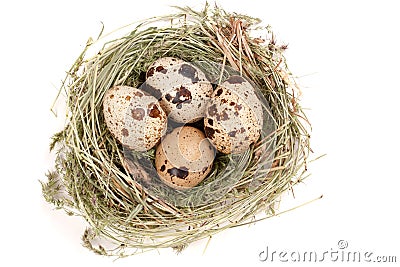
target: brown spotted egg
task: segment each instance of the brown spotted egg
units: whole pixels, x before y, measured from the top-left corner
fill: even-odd
[[[159,99],[160,105],[171,119],[177,122],[184,123],[189,123],[197,121],[204,117],[205,109],[213,90],[211,83],[207,79],[206,75],[198,68],[191,64],[183,62],[166,68],[160,67],[158,72],[156,67],[154,73],[150,67],[148,73],[148,77],[146,81],[143,85],[143,89],[149,92]]]
[[[216,88],[206,109],[206,115],[204,120],[205,132],[206,135],[216,147],[218,151],[227,154],[232,153],[236,154],[244,152],[251,144],[259,139],[263,122],[262,118],[263,114],[261,103],[256,95],[252,86],[247,80],[240,76],[234,75],[229,78]]]
[[[170,68],[175,65],[184,63],[184,61],[180,59],[172,57],[162,57],[164,58],[160,58],[155,61],[149,66],[147,71],[146,74],[146,78],[148,78],[154,75],[155,73],[160,72],[162,73],[167,71],[168,68]]]
[[[174,129],[171,133],[167,134],[157,148],[155,158],[155,166],[162,181],[168,185],[175,188],[188,188],[196,186],[198,184],[210,173],[215,155],[215,149],[205,136],[201,130],[190,126],[185,126]]]
[[[104,117],[107,127],[114,137],[123,145],[135,151],[144,151],[148,150],[157,144],[166,131],[167,123],[167,118],[165,113],[160,106],[156,98],[138,89],[127,86],[114,86],[108,90],[105,94],[103,102],[103,109]]]

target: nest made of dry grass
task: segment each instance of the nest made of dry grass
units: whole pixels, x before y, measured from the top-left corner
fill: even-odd
[[[129,33],[106,43],[103,35],[97,41],[89,40],[85,49],[68,72],[59,94],[65,93],[67,101],[67,116],[65,128],[54,136],[51,148],[56,150],[55,171],[48,173],[48,181],[42,183],[44,197],[58,208],[64,209],[68,214],[83,216],[89,225],[83,236],[84,245],[99,254],[125,256],[149,249],[171,247],[179,251],[194,241],[208,237],[225,229],[246,224],[272,216],[276,213],[275,206],[282,194],[304,179],[307,168],[307,158],[310,151],[308,128],[309,124],[297,100],[299,91],[287,67],[283,53],[287,46],[277,44],[273,34],[268,27],[259,26],[260,21],[244,15],[229,13],[218,7],[211,8],[207,5],[202,11],[198,12],[188,8],[177,8],[176,14],[150,19],[122,29],[133,28]],[[274,131],[238,157],[220,159],[221,164],[226,160],[235,160],[237,167],[232,175],[239,176],[236,182],[223,197],[204,205],[179,207],[150,194],[140,185],[124,163],[123,149],[108,131],[103,119],[102,110],[103,95],[111,86],[124,84],[137,87],[144,82],[143,75],[150,64],[156,59],[165,56],[177,57],[189,62],[202,61],[211,61],[226,65],[246,76],[257,86],[267,102],[274,125]],[[251,31],[263,29],[267,35],[265,39],[250,37]],[[91,57],[87,56],[89,49],[98,44],[104,45]],[[249,185],[255,178],[259,183],[255,189],[249,191]],[[150,150],[142,155],[152,158],[155,151]],[[270,146],[273,142],[273,150],[266,150],[266,146]],[[268,170],[259,170],[268,163]]]

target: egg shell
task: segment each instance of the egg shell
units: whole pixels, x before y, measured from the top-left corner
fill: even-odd
[[[109,130],[116,139],[123,145],[130,149],[137,151],[145,151],[150,149],[158,143],[161,137],[165,134],[167,126],[167,117],[158,102],[156,98],[136,88],[125,86],[114,86],[108,90],[105,94],[103,102],[103,113],[106,124]]]
[[[206,135],[216,147],[218,151],[227,154],[231,153],[238,154],[244,152],[251,144],[259,139],[263,122],[263,113],[261,103],[256,95],[252,86],[247,80],[240,76],[234,75],[229,78],[216,88],[206,109],[206,116],[204,120],[205,132]]]
[[[170,118],[176,122],[185,123],[189,123],[197,121],[203,118],[205,113],[205,108],[209,100],[213,90],[211,83],[207,79],[206,75],[198,68],[188,63],[181,63],[165,69],[161,72],[154,72],[154,74],[147,79],[143,86],[145,90],[150,92],[158,98],[162,107]]]
[[[157,147],[155,159],[155,166],[161,180],[169,186],[180,189],[193,187],[199,184],[210,173],[215,155],[215,150],[202,131],[196,128],[189,126],[182,127],[178,127],[164,137],[162,141]]]
[[[155,61],[149,66],[147,71],[146,74],[146,78],[153,76],[155,72],[164,72],[169,68],[175,65],[184,63],[184,61],[180,59],[173,57],[162,57],[164,58],[160,58]]]

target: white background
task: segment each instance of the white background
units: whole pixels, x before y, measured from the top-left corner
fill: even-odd
[[[295,210],[251,226],[228,230],[213,237],[204,255],[205,241],[196,242],[178,256],[168,249],[151,252],[113,262],[110,258],[97,256],[81,246],[81,235],[87,224],[79,218],[66,216],[63,212],[56,211],[42,199],[39,179],[45,179],[44,174],[52,165],[53,156],[48,153],[49,137],[63,125],[63,118],[56,118],[49,110],[64,74],[83,48],[89,36],[96,37],[103,21],[106,32],[139,19],[171,12],[170,5],[189,5],[200,9],[204,2],[176,1],[14,1],[0,4],[0,41],[1,94],[0,98],[1,208],[0,265],[69,266],[122,266],[169,265],[174,266],[214,264],[253,266],[268,266],[271,262],[260,262],[257,255],[268,246],[271,250],[303,251],[307,250],[322,251],[336,249],[338,240],[347,240],[351,251],[372,251],[376,255],[396,255],[399,263],[400,220],[398,215],[399,195],[399,108],[400,94],[399,82],[400,42],[398,27],[400,23],[396,1],[236,1],[220,0],[219,4],[229,11],[235,11],[258,17],[272,26],[278,40],[290,44],[286,55],[292,72],[297,76],[303,92],[302,105],[309,109],[307,113],[313,125],[312,138],[313,158],[327,152],[327,156],[310,165],[311,177],[295,189],[296,198],[286,197],[280,210],[302,204],[323,194],[324,198]]]

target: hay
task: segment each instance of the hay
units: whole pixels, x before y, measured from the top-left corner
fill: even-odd
[[[48,174],[48,182],[42,184],[43,194],[47,201],[71,215],[83,216],[90,226],[83,235],[83,244],[98,254],[125,256],[156,248],[171,247],[180,251],[193,241],[209,237],[225,229],[242,225],[274,216],[277,202],[282,194],[304,179],[307,169],[307,158],[310,151],[309,145],[308,122],[297,100],[299,92],[295,82],[287,68],[283,52],[287,47],[276,43],[273,33],[267,28],[259,26],[259,20],[235,13],[229,14],[219,7],[211,8],[207,5],[201,12],[186,8],[177,8],[176,14],[147,20],[132,26],[133,30],[127,35],[103,44],[102,36],[96,41],[90,39],[86,47],[69,71],[60,92],[65,92],[67,99],[67,117],[65,129],[54,135],[50,149],[56,149],[57,156],[54,171]],[[121,84],[138,87],[144,82],[143,74],[153,61],[164,56],[177,57],[189,62],[215,62],[226,65],[252,80],[266,100],[271,120],[267,125],[274,125],[273,132],[269,128],[261,140],[242,155],[236,156],[220,156],[216,161],[213,173],[215,179],[234,181],[222,197],[214,199],[202,205],[195,205],[191,202],[179,205],[151,193],[135,180],[135,172],[143,169],[132,165],[120,144],[112,137],[103,120],[102,107],[103,95],[110,87]],[[269,37],[265,40],[250,37],[249,32],[259,29],[267,30]],[[202,186],[204,190],[196,192],[200,197],[205,195],[212,196],[216,186]],[[87,50],[96,44],[105,45],[92,57],[86,57]],[[155,155],[153,150],[131,156],[152,159]],[[236,168],[229,172],[221,172],[227,162],[234,162]]]

